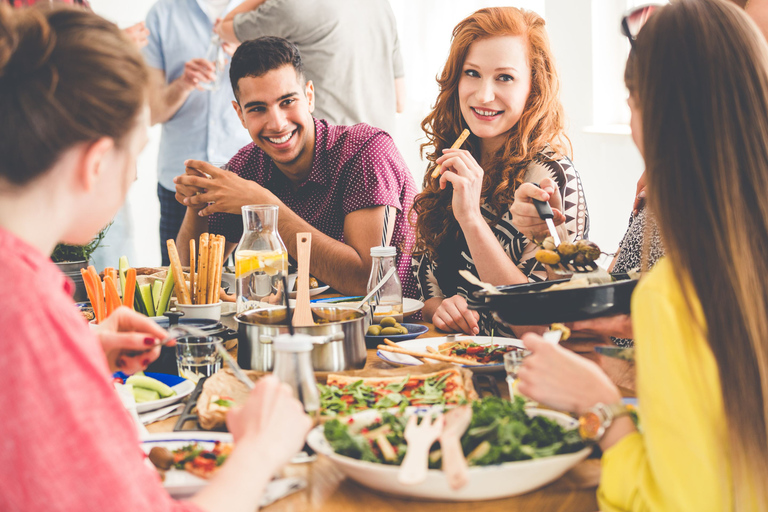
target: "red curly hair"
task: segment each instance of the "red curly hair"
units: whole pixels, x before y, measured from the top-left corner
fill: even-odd
[[[482,198],[497,214],[494,224],[499,220],[513,200],[516,188],[521,184],[527,164],[548,145],[559,155],[570,155],[570,142],[564,132],[564,114],[559,98],[560,85],[543,19],[534,12],[511,7],[495,7],[477,10],[454,28],[449,56],[438,82],[440,90],[433,110],[421,123],[428,140],[420,149],[433,148],[427,157],[430,162],[424,178],[423,191],[415,199],[413,209],[416,214],[415,226],[417,238],[416,254],[427,254],[435,260],[438,256],[438,249],[443,242],[452,242],[462,233],[452,211],[450,189],[439,190],[439,180],[431,179],[431,171],[436,167],[435,160],[455,141],[466,126],[460,110],[458,88],[465,59],[471,44],[478,40],[498,36],[523,36],[527,42],[528,59],[531,69],[531,89],[519,122],[510,130],[506,141],[485,168]],[[471,134],[465,145],[476,159],[480,161],[480,140]]]

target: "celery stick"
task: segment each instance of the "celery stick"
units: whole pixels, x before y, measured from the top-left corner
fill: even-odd
[[[163,282],[159,280],[157,280],[152,283],[152,295],[153,303],[155,311],[158,311],[161,294],[162,290]]]

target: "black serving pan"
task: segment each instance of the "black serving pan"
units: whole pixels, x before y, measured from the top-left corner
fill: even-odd
[[[496,320],[508,325],[544,325],[556,322],[570,322],[620,314],[628,314],[630,310],[631,295],[638,281],[631,279],[625,274],[611,274],[615,281],[611,283],[580,288],[546,291],[553,285],[567,280],[560,280],[496,287],[500,294],[492,294],[484,290],[474,292],[474,296],[484,302],[468,304],[471,309],[491,312]]]

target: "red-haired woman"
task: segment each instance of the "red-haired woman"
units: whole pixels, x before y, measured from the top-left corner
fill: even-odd
[[[564,133],[562,107],[559,100],[559,82],[542,17],[532,12],[510,7],[480,9],[455,27],[448,60],[438,81],[440,89],[435,108],[421,124],[429,140],[424,146],[434,150],[427,156],[431,163],[424,179],[424,190],[415,200],[417,249],[414,267],[425,303],[424,316],[440,330],[479,334],[515,335],[509,329],[467,307],[468,293],[476,289],[460,276],[457,271],[467,269],[484,281],[499,286],[547,279],[546,269],[535,260],[536,245],[513,227],[509,210],[516,188],[523,182],[538,182],[550,195],[561,240],[572,240],[584,237],[588,229],[588,214],[580,180],[568,156],[570,143]],[[462,149],[449,149],[466,127],[472,132]],[[440,164],[440,178],[432,178],[431,173]]]

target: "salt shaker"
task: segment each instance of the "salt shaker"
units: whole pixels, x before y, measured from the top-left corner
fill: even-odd
[[[318,413],[320,408],[320,396],[315,378],[312,360],[312,352],[313,346],[312,337],[306,334],[284,334],[275,337],[273,341],[274,363],[273,373],[280,381],[289,385],[294,390],[294,395],[304,406],[305,411],[311,415]]]
[[[221,39],[215,32],[211,38],[208,48],[206,52],[205,59],[211,62],[214,66],[215,80],[210,82],[200,82],[200,87],[209,91],[214,91],[219,90],[226,65],[226,55],[223,48]]]
[[[401,322],[403,318],[403,306],[402,287],[396,270],[373,297],[373,317],[375,323],[386,317],[393,317],[396,321]],[[387,273],[392,268],[396,268],[396,248],[391,246],[377,246],[371,248],[372,267],[366,290],[371,291]]]

